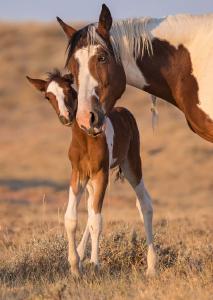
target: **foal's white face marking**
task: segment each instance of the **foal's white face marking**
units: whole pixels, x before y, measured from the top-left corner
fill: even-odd
[[[97,52],[97,50],[99,46],[95,45],[90,45],[90,46],[82,48],[76,51],[75,56],[79,64],[79,69],[78,80],[79,84],[78,93],[78,109],[77,114],[85,111],[91,111],[91,96],[96,95],[95,92],[95,88],[98,87],[98,83],[95,79],[91,74],[89,68],[89,62],[92,56],[93,57]]]
[[[64,101],[64,97],[65,99],[63,88],[59,86],[59,84],[55,81],[53,81],[48,85],[47,92],[50,92],[55,95],[56,99],[58,103],[58,107],[60,112],[60,115],[63,116],[68,119],[69,112],[68,111],[66,107]]]

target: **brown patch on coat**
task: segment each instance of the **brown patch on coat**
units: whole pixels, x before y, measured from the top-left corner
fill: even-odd
[[[149,56],[146,52],[142,59],[137,59],[137,64],[149,85],[145,86],[144,90],[159,97],[176,106],[184,113],[190,128],[200,136],[209,141],[213,142],[213,122],[197,105],[199,102],[198,93],[199,87],[196,79],[193,75],[191,59],[189,51],[182,45],[179,45],[177,49],[166,41],[164,41],[157,39],[152,40],[153,50],[153,56]]]

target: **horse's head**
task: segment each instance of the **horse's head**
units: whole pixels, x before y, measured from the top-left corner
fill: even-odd
[[[117,99],[121,96],[125,89],[126,85],[126,79],[123,67],[116,58],[110,41],[110,31],[112,23],[112,18],[109,9],[103,4],[98,23],[91,24],[77,31],[70,26],[64,23],[61,19],[57,18],[58,21],[69,39],[67,63],[66,64],[70,71],[73,75],[77,85],[78,91],[78,108],[76,116],[77,121],[80,127],[90,133],[98,134],[102,132],[104,127],[105,116],[113,107]]]
[[[35,88],[44,93],[45,98],[50,102],[57,114],[62,124],[67,126],[71,126],[76,114],[77,108],[77,94],[75,90],[72,86],[73,82],[72,76],[69,74],[62,76],[58,70],[56,70],[49,74],[47,81],[39,79],[33,79],[27,76],[28,81],[33,84]]]

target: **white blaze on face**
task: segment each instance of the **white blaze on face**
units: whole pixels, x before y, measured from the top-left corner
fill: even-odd
[[[48,85],[47,92],[50,92],[55,95],[56,99],[58,103],[58,107],[60,112],[60,115],[63,116],[68,119],[68,117],[69,113],[65,105],[64,98],[65,98],[63,88],[59,86],[59,84],[55,81],[53,81]]]
[[[78,80],[79,84],[78,91],[78,109],[77,113],[90,112],[91,110],[91,98],[95,93],[95,88],[98,87],[98,83],[95,79],[91,74],[89,68],[89,64],[91,57],[93,57],[97,52],[98,46],[96,45],[90,45],[90,46],[82,48],[76,51],[75,56],[79,64],[79,69]]]
[[[113,154],[114,138],[114,129],[111,121],[107,116],[106,119],[106,123],[105,121],[106,126],[105,131],[106,140],[108,148],[109,154],[109,167],[113,164],[115,160],[113,158]]]

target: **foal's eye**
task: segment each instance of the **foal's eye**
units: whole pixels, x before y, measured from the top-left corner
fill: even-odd
[[[47,96],[45,96],[45,99],[49,100],[49,97]]]
[[[98,56],[98,62],[102,63],[106,63],[107,59],[106,55],[102,54]]]

